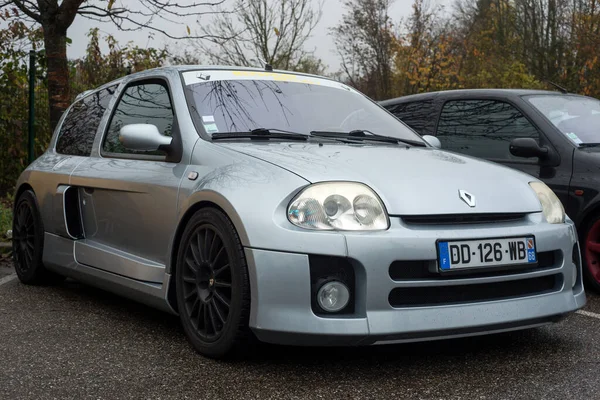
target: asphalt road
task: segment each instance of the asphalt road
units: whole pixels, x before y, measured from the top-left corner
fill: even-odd
[[[99,399],[237,399],[365,399],[376,398],[413,399],[600,399],[600,320],[596,314],[575,314],[559,324],[527,331],[475,338],[404,345],[333,349],[284,347],[261,345],[247,358],[226,362],[216,362],[196,354],[186,342],[177,318],[144,306],[72,281],[53,287],[31,287],[20,284],[0,262],[0,399],[90,398]],[[590,296],[586,311],[600,314],[600,297]]]

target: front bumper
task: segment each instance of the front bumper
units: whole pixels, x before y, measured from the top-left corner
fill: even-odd
[[[339,256],[351,260],[356,278],[355,306],[352,314],[335,316],[316,315],[311,306],[310,257],[305,254],[246,248],[252,296],[250,326],[260,340],[273,343],[301,345],[354,345],[436,339],[492,333],[532,327],[554,322],[585,305],[585,295],[581,279],[581,263],[573,251],[578,249],[576,231],[572,222],[553,226],[542,221],[541,214],[531,214],[522,221],[490,224],[440,226],[423,226],[407,225],[399,217],[391,217],[391,228],[384,232],[358,233],[345,233],[346,249],[339,249]],[[435,263],[437,257],[435,243],[437,239],[472,239],[530,235],[535,235],[538,253],[551,252],[556,255],[551,264],[539,269],[514,272],[504,271],[477,276],[468,275],[452,279],[442,277],[394,280],[389,273],[392,263],[405,260]],[[492,300],[443,304],[392,307],[389,296],[394,288],[412,288],[418,290],[434,287],[442,292],[455,285],[475,290],[482,285],[514,281],[516,285],[525,279],[557,277],[557,286],[543,293]],[[339,243],[339,236],[331,242]]]

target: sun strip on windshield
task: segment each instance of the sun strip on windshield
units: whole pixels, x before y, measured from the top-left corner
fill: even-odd
[[[242,70],[198,70],[196,71],[187,71],[182,73],[183,78],[186,86],[214,81],[237,80],[235,81],[248,80],[255,80],[274,81],[296,83],[302,83],[330,87],[345,90],[350,92],[357,93],[356,91],[343,83],[325,79],[287,73],[269,72]]]

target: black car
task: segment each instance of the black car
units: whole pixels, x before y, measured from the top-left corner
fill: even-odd
[[[383,101],[381,105],[422,135],[431,135],[438,138],[443,149],[492,161],[520,170],[541,180],[551,187],[561,200],[568,216],[575,221],[581,239],[584,270],[589,286],[600,292],[600,101],[593,98],[560,92],[546,91],[493,89],[457,90],[414,95]]]

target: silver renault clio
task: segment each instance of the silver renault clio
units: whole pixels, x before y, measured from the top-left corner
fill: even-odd
[[[504,167],[440,150],[435,138],[421,137],[365,96],[342,83],[322,77],[265,69],[188,66],[156,69],[134,74],[80,95],[62,117],[47,151],[27,168],[18,180],[14,206],[13,245],[16,271],[23,284],[44,284],[67,276],[179,315],[185,332],[194,348],[206,356],[221,357],[244,348],[252,337],[267,342],[298,345],[360,345],[451,338],[535,327],[557,321],[585,304],[577,234],[555,194],[539,180]]]

